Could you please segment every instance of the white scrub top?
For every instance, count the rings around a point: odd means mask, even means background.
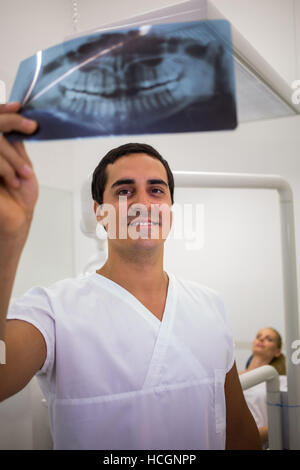
[[[224,449],[226,433],[226,415],[224,385],[226,373],[233,367],[233,342],[223,303],[216,292],[193,281],[183,280],[168,272],[169,282],[164,314],[160,322],[135,296],[115,282],[95,272],[59,281],[47,288],[33,287],[10,306],[7,318],[25,320],[37,327],[44,336],[47,347],[47,359],[36,375],[48,403],[50,424],[55,449],[165,449],[169,450]]]

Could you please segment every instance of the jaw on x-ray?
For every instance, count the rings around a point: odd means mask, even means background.
[[[72,40],[38,53],[20,64],[10,101],[18,100],[22,102],[21,114],[39,121],[39,130],[32,136],[22,136],[22,139],[38,140],[96,136],[205,131],[209,130],[232,129],[236,127],[236,113],[230,31],[228,22],[219,20],[146,26],[97,33]],[[18,140],[18,133],[10,135],[11,140]]]

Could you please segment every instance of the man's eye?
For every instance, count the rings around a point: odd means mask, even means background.
[[[164,192],[162,189],[158,188],[151,188],[153,189],[151,190],[156,192],[157,191],[161,193],[165,193]]]
[[[118,195],[126,195],[129,193],[126,193],[130,190],[126,189],[122,189],[118,191],[117,194]]]
[[[120,189],[122,190],[118,190],[117,193],[118,197],[120,195],[125,195],[125,196],[131,193],[131,190],[129,189]],[[165,192],[160,188],[151,188],[151,191],[157,194],[162,194]]]

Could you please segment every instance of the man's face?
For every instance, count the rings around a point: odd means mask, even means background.
[[[121,157],[114,163],[106,166],[107,181],[103,196],[103,211],[99,213],[98,204],[94,202],[94,208],[98,221],[103,223],[108,233],[109,243],[124,247],[149,248],[157,247],[163,243],[169,233],[172,221],[171,204],[171,197],[166,170],[159,160],[146,154],[132,154]]]

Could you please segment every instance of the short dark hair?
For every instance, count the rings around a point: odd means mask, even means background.
[[[174,178],[167,161],[150,145],[142,143],[127,143],[111,150],[103,157],[94,171],[93,174],[91,189],[93,199],[100,205],[103,204],[103,195],[107,181],[106,166],[115,162],[119,158],[130,154],[139,153],[143,153],[158,159],[164,166],[166,170],[168,179],[168,183],[171,195],[172,205],[174,202],[173,198],[174,192]]]

